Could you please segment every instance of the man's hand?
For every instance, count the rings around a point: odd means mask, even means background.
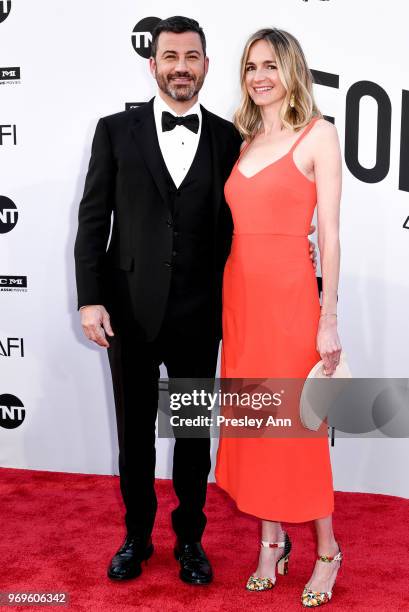
[[[314,271],[316,271],[317,267],[317,257],[315,244],[311,241],[309,239],[309,251],[311,260],[312,260]],[[309,235],[313,234],[317,228],[313,225],[311,225],[310,228]]]
[[[102,347],[108,348],[109,344],[106,338],[106,335],[111,336],[115,336],[110,323],[110,317],[104,306],[100,305],[88,305],[80,309],[81,323],[85,336],[90,340]]]

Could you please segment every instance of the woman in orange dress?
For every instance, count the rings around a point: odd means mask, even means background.
[[[341,158],[336,128],[321,117],[313,98],[312,78],[299,43],[292,35],[277,29],[264,29],[251,36],[245,47],[241,62],[242,102],[235,116],[235,124],[245,139],[241,154],[225,186],[225,194],[234,222],[233,243],[224,273],[222,378],[304,378],[322,357],[327,375],[331,375],[339,363],[341,347],[338,335],[336,314],[340,251],[339,242],[339,210],[341,186]],[[333,495],[332,476],[327,438],[230,438],[221,436],[217,458],[216,477],[218,485],[229,493],[240,509],[261,519],[261,545],[258,566],[248,581],[247,588],[253,591],[271,589],[276,582],[275,569],[286,574],[291,547],[289,536],[281,527],[281,522],[295,523],[315,520],[318,556],[313,572],[302,593],[302,604],[308,608],[329,602],[342,555],[332,529]],[[318,237],[323,281],[322,304],[319,303],[316,278],[309,257],[308,234],[316,204],[318,213]]]

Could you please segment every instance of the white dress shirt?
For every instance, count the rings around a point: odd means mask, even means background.
[[[199,103],[198,102],[185,113],[182,115],[177,115],[164,101],[158,94],[154,100],[153,106],[155,122],[160,148],[167,168],[177,188],[179,187],[188,172],[196,153],[201,132],[202,120],[202,116]],[[197,134],[190,130],[184,126],[176,126],[173,130],[162,132],[162,111],[166,111],[175,116],[183,116],[193,114],[197,114],[199,118],[199,129]]]

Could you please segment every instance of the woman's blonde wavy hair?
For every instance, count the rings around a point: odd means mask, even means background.
[[[261,125],[261,115],[259,107],[255,104],[249,95],[245,82],[246,76],[246,67],[251,47],[256,41],[265,40],[270,44],[275,54],[279,77],[286,90],[286,96],[280,110],[280,115],[283,125],[296,131],[307,125],[314,116],[323,117],[318,109],[313,96],[313,80],[302,49],[297,39],[286,31],[274,28],[260,29],[248,39],[243,52],[241,60],[240,76],[242,93],[241,103],[234,116],[234,124],[246,141],[252,140]],[[293,95],[294,107],[290,107],[290,100]]]

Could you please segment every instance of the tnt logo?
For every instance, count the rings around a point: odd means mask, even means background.
[[[0,397],[0,427],[7,429],[15,429],[21,425],[24,421],[26,412],[23,404],[20,399],[15,396],[8,394],[2,394]]]
[[[14,228],[17,223],[18,219],[18,212],[16,206],[12,200],[4,196],[0,196],[0,234],[11,232],[10,231]]]
[[[0,23],[4,21],[8,16],[10,12],[11,8],[11,0],[0,0]]]
[[[142,57],[146,59],[150,58],[151,52],[152,33],[157,24],[162,20],[156,17],[147,17],[138,22],[134,27],[131,39],[134,50]]]

